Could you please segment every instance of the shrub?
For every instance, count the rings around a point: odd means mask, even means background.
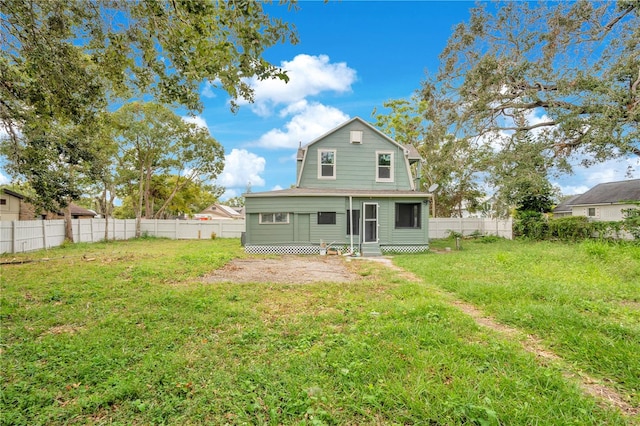
[[[533,211],[518,211],[516,215],[513,226],[513,232],[515,237],[522,237],[535,240],[542,240],[548,238],[548,226],[546,218],[542,213]]]
[[[627,209],[622,210],[624,216],[623,223],[623,228],[628,232],[633,235],[634,239],[640,240],[640,209],[636,208],[631,208]]]
[[[567,217],[549,220],[548,224],[549,228],[549,234],[550,238],[556,238],[565,241],[579,241],[590,237],[594,231],[594,227],[585,216],[571,216]]]

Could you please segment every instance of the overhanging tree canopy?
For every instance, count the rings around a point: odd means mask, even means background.
[[[475,138],[478,142],[495,150],[517,143],[517,139],[535,141],[546,157],[555,159],[555,165],[570,169],[566,159],[576,156],[586,165],[620,156],[640,155],[640,0],[596,3],[589,1],[544,3],[510,2],[473,8],[469,22],[458,25],[441,55],[441,68],[423,83],[421,95],[429,107],[427,118],[445,125],[460,138]],[[530,135],[533,139],[523,138],[522,133]]]
[[[244,77],[288,79],[286,74],[262,58],[265,49],[279,42],[297,42],[293,26],[268,16],[263,9],[263,3],[249,0],[149,0],[141,1],[119,0],[0,0],[0,40],[3,46],[0,61],[0,121],[8,137],[3,141],[2,150],[7,159],[7,169],[14,176],[23,177],[38,189],[38,204],[64,206],[81,191],[78,178],[88,176],[96,163],[100,146],[93,137],[105,122],[105,112],[110,103],[150,97],[163,104],[180,105],[197,112],[202,106],[197,92],[201,83],[207,82],[227,92],[232,97],[232,108],[236,108],[235,98],[252,99],[253,93]]]

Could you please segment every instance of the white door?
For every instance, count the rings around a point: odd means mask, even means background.
[[[376,243],[378,240],[378,204],[372,203],[364,203],[363,206],[364,213],[363,217],[364,239],[364,243]]]

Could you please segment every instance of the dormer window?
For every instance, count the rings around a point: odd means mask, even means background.
[[[394,177],[393,168],[393,162],[394,152],[385,152],[377,151],[376,154],[377,161],[376,176],[376,182],[393,182],[393,175]]]
[[[318,179],[336,179],[336,150],[318,150]]]
[[[355,144],[362,144],[363,136],[363,131],[350,131],[350,143]]]

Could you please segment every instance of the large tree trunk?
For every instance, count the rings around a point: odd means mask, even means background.
[[[180,178],[178,178],[176,184],[173,189],[171,193],[160,208],[156,213],[153,218],[160,218],[161,216],[169,205],[179,190],[186,185],[186,183],[190,180],[186,179],[184,181],[180,182]]]
[[[146,171],[145,188],[145,195],[144,193],[145,201],[145,218],[149,219],[153,217],[153,213],[151,203],[151,180],[152,174],[151,169],[149,166]]]
[[[65,241],[73,243],[74,242],[73,237],[72,219],[71,214],[71,209],[70,202],[67,203],[69,204],[65,207],[64,211],[65,229]]]

